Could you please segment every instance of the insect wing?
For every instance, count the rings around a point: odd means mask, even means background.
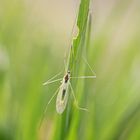
[[[56,110],[58,114],[62,114],[66,107],[68,99],[68,89],[69,83],[62,83],[62,84],[58,93],[56,101]]]

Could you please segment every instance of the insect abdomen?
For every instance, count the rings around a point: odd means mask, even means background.
[[[63,100],[65,96],[66,90],[67,89],[63,89],[62,94],[62,96],[61,100]]]

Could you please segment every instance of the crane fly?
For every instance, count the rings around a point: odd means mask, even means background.
[[[89,78],[87,79],[92,78],[92,79],[97,77],[96,76],[95,72],[94,72],[89,64],[85,58],[84,60],[85,62],[91,71],[93,75],[89,76],[72,77],[69,68],[66,68],[65,66],[65,72],[66,72],[63,78],[58,79],[54,79],[62,73],[60,73],[56,74],[56,75],[47,81],[48,82],[43,83],[43,85],[47,85],[55,82],[61,81],[61,84],[54,94],[49,101],[47,105],[46,108],[47,109],[48,104],[52,101],[52,100],[57,94],[56,103],[56,110],[58,114],[62,114],[64,111],[67,105],[69,94],[69,87],[71,90],[71,92],[73,96],[75,103],[78,109],[86,111],[88,110],[85,108],[79,107],[78,103],[75,96],[74,91],[71,84],[70,80],[73,78],[80,78],[82,79]],[[71,49],[73,45],[73,40],[74,40],[78,37],[79,33],[79,29],[77,25],[76,27],[76,31],[75,29],[76,32],[74,32],[75,36],[73,36],[73,38],[70,47],[71,45]],[[70,49],[69,51],[69,57],[71,52],[72,53]],[[68,56],[68,60],[70,59]],[[74,25],[73,28],[74,30]],[[46,112],[46,110],[44,111]]]
[[[78,103],[75,96],[74,91],[71,84],[70,79],[75,78],[75,79],[77,78],[82,79],[89,78],[87,79],[92,78],[92,79],[97,77],[93,75],[94,76],[83,76],[75,77],[71,77],[71,74],[69,70],[68,70],[64,77],[59,79],[53,80],[55,78],[59,75],[62,73],[60,73],[56,75],[52,78],[46,82],[44,83],[43,84],[43,85],[47,85],[55,82],[61,81],[61,84],[54,94],[49,101],[47,105],[50,104],[50,103],[52,100],[56,95],[57,93],[56,104],[56,110],[58,114],[62,114],[64,111],[67,105],[69,94],[69,86],[71,90],[71,92],[72,94],[77,108],[81,110],[88,111],[86,108],[79,107]],[[47,107],[46,108],[47,110]]]
[[[70,71],[68,71],[66,75],[64,77],[62,81],[62,85],[61,83],[60,88],[57,96],[56,103],[56,109],[57,113],[62,114],[66,107],[68,99],[68,90],[70,82]]]

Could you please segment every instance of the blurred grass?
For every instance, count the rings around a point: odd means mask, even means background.
[[[94,1],[93,16],[93,30],[93,35],[87,51],[87,59],[96,72],[97,76],[96,80],[73,81],[74,90],[80,106],[88,107],[90,113],[79,111],[73,104],[73,100],[70,99],[66,112],[61,116],[57,115],[55,109],[55,102],[54,100],[48,108],[46,116],[46,121],[44,121],[40,130],[38,130],[38,125],[46,104],[50,98],[58,84],[55,84],[49,87],[42,87],[43,82],[54,74],[58,72],[58,65],[63,64],[58,61],[63,54],[63,50],[56,54],[61,47],[55,48],[57,52],[54,52],[52,47],[54,38],[48,38],[52,33],[46,31],[42,25],[42,23],[37,23],[37,16],[35,22],[30,16],[30,10],[25,1],[9,0],[4,1],[0,1],[0,140],[25,140],[38,139],[42,140],[47,139],[53,139],[98,140],[140,140],[140,119],[139,121],[140,113],[139,106],[140,96],[139,92],[140,90],[140,76],[139,72],[140,68],[140,39],[139,41],[140,33],[139,25],[140,21],[139,15],[140,9],[140,4],[138,0],[130,0],[116,1],[113,3],[111,8],[105,4],[105,8],[110,9],[109,13],[104,19],[102,24],[100,22],[100,18],[94,9],[97,9],[97,1]],[[79,73],[74,70],[72,74],[76,75],[83,74],[86,70],[86,74],[90,74],[81,60],[81,62],[77,62],[78,66],[73,62],[72,62],[78,70],[81,64]],[[99,9],[102,16],[106,9]],[[102,1],[103,7],[106,2]],[[86,19],[86,14],[82,19]],[[60,40],[58,38],[58,45]],[[62,38],[63,42],[66,41]],[[79,54],[76,55],[80,58]],[[75,82],[77,83],[75,87]]]

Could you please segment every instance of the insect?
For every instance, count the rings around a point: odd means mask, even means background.
[[[57,96],[56,103],[56,110],[59,114],[63,113],[63,112],[66,107],[68,99],[68,90],[70,82],[70,71],[68,71],[66,75],[64,77],[62,81],[62,83],[60,87],[59,92]]]
[[[56,91],[49,101],[47,105],[50,104],[50,103],[52,100],[56,95],[57,93],[56,104],[56,110],[58,114],[62,114],[64,111],[66,107],[68,101],[69,93],[69,89],[70,87],[71,91],[72,94],[77,108],[81,110],[88,111],[86,108],[79,107],[78,103],[75,96],[74,91],[71,84],[70,80],[74,78],[84,79],[87,78],[89,79],[90,77],[91,79],[96,78],[96,75],[88,76],[87,76],[71,77],[71,74],[69,70],[68,70],[64,76],[64,77],[59,79],[53,80],[55,78],[61,74],[61,72],[57,74],[46,82],[44,83],[43,84],[43,85],[47,85],[55,82],[61,81],[61,85],[60,86]],[[86,60],[85,61],[92,72],[93,73],[95,73],[90,66]]]
[[[71,91],[72,94],[77,108],[81,110],[88,111],[86,108],[79,107],[78,103],[75,96],[74,91],[71,84],[71,79],[76,78],[82,79],[83,78],[96,78],[96,76],[95,72],[94,72],[89,64],[85,58],[83,58],[85,62],[91,71],[93,75],[89,76],[85,76],[73,77],[71,75],[71,70],[70,72],[68,65],[67,68],[65,64],[65,73],[64,77],[59,79],[54,79],[61,74],[61,72],[57,74],[46,82],[44,83],[43,84],[43,85],[47,85],[55,82],[61,81],[61,84],[54,94],[49,101],[47,105],[46,108],[47,109],[48,104],[50,104],[50,103],[55,96],[57,95],[56,102],[56,110],[58,114],[62,114],[64,111],[67,105],[69,94],[69,89],[70,87]],[[73,38],[71,42],[71,48],[68,49],[71,49],[72,49],[73,45],[73,40],[77,38],[79,33],[79,29],[76,25],[76,30],[75,30],[74,29],[74,26],[72,30],[77,31],[75,36]],[[67,59],[69,62],[70,57],[70,53],[73,53],[71,52],[73,51],[69,50],[68,55],[69,55]],[[72,32],[74,33],[76,32]],[[44,111],[46,112],[46,110]]]

